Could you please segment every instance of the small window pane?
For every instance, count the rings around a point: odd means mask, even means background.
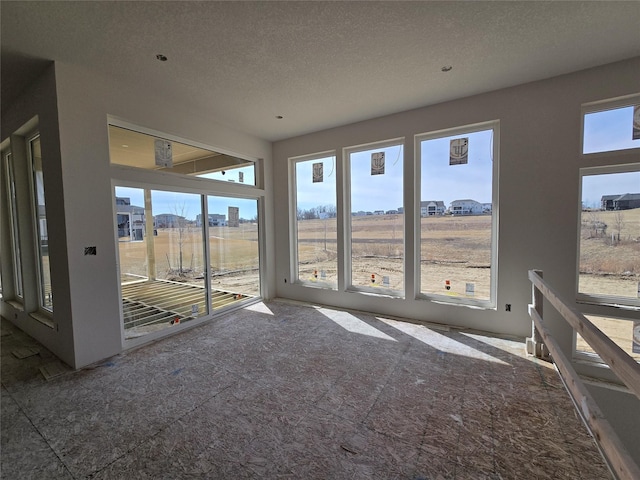
[[[337,289],[337,244],[336,189],[336,156],[295,162],[296,191],[297,277],[300,282]]]
[[[584,121],[583,154],[614,151],[636,148],[640,147],[640,106],[636,106],[634,116],[634,105],[625,107],[584,114]]]
[[[46,310],[53,311],[53,298],[51,284],[50,258],[49,254],[48,231],[43,170],[43,161],[41,153],[41,147],[40,138],[38,137],[30,141],[30,147],[29,151],[33,174],[34,195],[36,218],[37,247],[39,258],[40,306]]]
[[[351,286],[365,288],[382,293],[392,293],[396,295],[402,295],[404,291],[404,234],[403,179],[403,144],[378,147],[349,153],[350,172],[351,214]]]
[[[640,171],[586,175],[582,176],[582,198],[581,227],[579,245],[580,252],[578,293],[598,296],[637,299],[640,279],[640,205]]]

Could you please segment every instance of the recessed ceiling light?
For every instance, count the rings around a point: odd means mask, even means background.
[[[280,115],[278,115],[277,114],[276,119],[283,119],[284,117]]]
[[[444,65],[446,66],[442,66],[441,69],[442,72],[447,72],[451,71],[453,67],[450,65]]]
[[[120,145],[124,148],[128,148],[129,146],[125,144]]]
[[[165,55],[161,54],[157,54],[156,57],[156,59],[162,62],[166,62],[168,59]]]

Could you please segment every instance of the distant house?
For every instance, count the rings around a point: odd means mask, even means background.
[[[374,215],[383,215],[386,213],[382,210],[376,210],[375,212],[374,210]]]
[[[174,214],[166,214],[160,214],[155,216],[155,223],[158,228],[173,228],[184,225],[187,221],[185,217]]]
[[[208,214],[209,220],[209,226],[226,226],[227,224],[226,219],[226,215],[222,214]],[[201,227],[202,225],[202,215],[198,214],[196,217],[196,226]]]
[[[483,214],[483,204],[474,200],[470,199],[461,199],[459,200],[455,200],[451,203],[450,208],[450,212],[454,215],[466,215]]]
[[[446,207],[443,201],[421,201],[420,206],[421,217],[425,217],[435,215],[442,215],[445,213]]]
[[[482,203],[482,212],[485,213],[491,213],[492,211],[492,203]]]
[[[116,197],[116,218],[119,238],[123,238],[127,237],[131,240],[142,240],[145,229],[145,221],[144,208],[139,206],[131,205],[130,197]]]
[[[601,199],[601,206],[602,210],[626,210],[640,208],[640,193],[627,193],[619,195],[604,195]]]

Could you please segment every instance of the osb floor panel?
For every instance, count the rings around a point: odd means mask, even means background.
[[[525,357],[521,343],[441,329],[433,329],[369,315],[276,301],[249,307],[180,334],[112,358],[91,368],[62,374],[47,381],[38,367],[56,365],[55,356],[7,322],[2,322],[1,476],[8,479],[180,479],[184,478],[231,479],[256,478],[275,479],[606,479],[611,477],[587,431],[575,414],[573,406],[552,367]],[[37,347],[39,354],[18,360],[12,352],[25,347]]]

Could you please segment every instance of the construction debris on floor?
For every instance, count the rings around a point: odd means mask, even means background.
[[[9,323],[2,321],[1,474],[6,479],[178,479],[187,478],[232,479],[254,478],[269,479],[612,479],[594,443],[579,418],[552,365],[525,357],[523,343],[440,328],[429,328],[374,315],[277,301],[253,305],[172,337],[119,355],[98,365],[75,372],[60,364],[50,352]]]

